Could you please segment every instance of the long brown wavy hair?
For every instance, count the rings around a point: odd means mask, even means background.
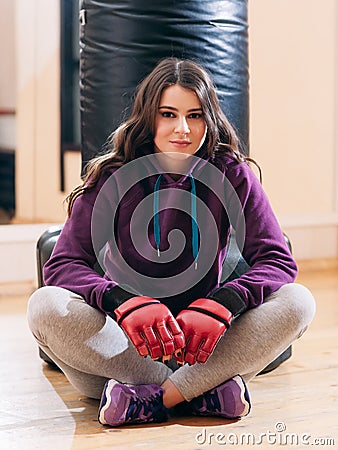
[[[248,161],[255,162],[240,151],[238,137],[234,129],[222,111],[213,81],[207,71],[195,62],[188,60],[182,60],[175,58],[166,58],[159,62],[153,70],[140,84],[137,89],[130,118],[119,126],[108,138],[103,147],[104,153],[90,161],[86,168],[83,183],[72,191],[67,198],[68,204],[68,215],[70,215],[75,200],[83,193],[95,187],[103,173],[114,167],[119,167],[145,154],[147,150],[153,151],[153,139],[155,132],[155,121],[163,90],[170,86],[177,84],[183,88],[189,89],[195,92],[200,102],[207,127],[207,134],[203,146],[209,156],[213,158],[226,153],[239,162]]]

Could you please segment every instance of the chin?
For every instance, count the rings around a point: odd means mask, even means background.
[[[179,160],[184,160],[188,158],[193,154],[189,153],[185,153],[180,151],[171,151],[169,152],[163,152],[167,157],[172,159]]]

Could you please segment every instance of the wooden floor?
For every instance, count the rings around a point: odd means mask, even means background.
[[[314,321],[307,333],[293,346],[293,357],[269,374],[258,377],[249,384],[253,405],[253,409],[249,416],[235,423],[215,418],[186,418],[171,420],[165,424],[116,428],[102,427],[97,420],[98,402],[85,398],[72,388],[61,373],[52,369],[39,359],[36,346],[27,327],[25,315],[28,291],[17,286],[0,288],[0,334],[1,338],[0,393],[0,449],[42,450],[93,449],[184,449],[253,448],[304,448],[309,445],[332,448],[338,448],[338,261],[314,261],[300,264],[300,273],[298,281],[306,285],[313,293],[317,301],[317,313]]]

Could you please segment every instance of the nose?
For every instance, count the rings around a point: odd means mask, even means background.
[[[187,121],[185,117],[179,117],[175,126],[174,132],[180,134],[186,134],[190,133],[190,129],[188,125]]]

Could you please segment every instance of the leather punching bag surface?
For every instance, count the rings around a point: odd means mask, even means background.
[[[99,153],[108,135],[124,120],[128,117],[135,87],[154,67],[160,59],[170,56],[195,60],[209,70],[216,85],[222,108],[239,134],[244,152],[248,153],[248,69],[247,0],[168,0],[164,2],[159,0],[80,0],[80,78],[82,157],[83,165]]]

